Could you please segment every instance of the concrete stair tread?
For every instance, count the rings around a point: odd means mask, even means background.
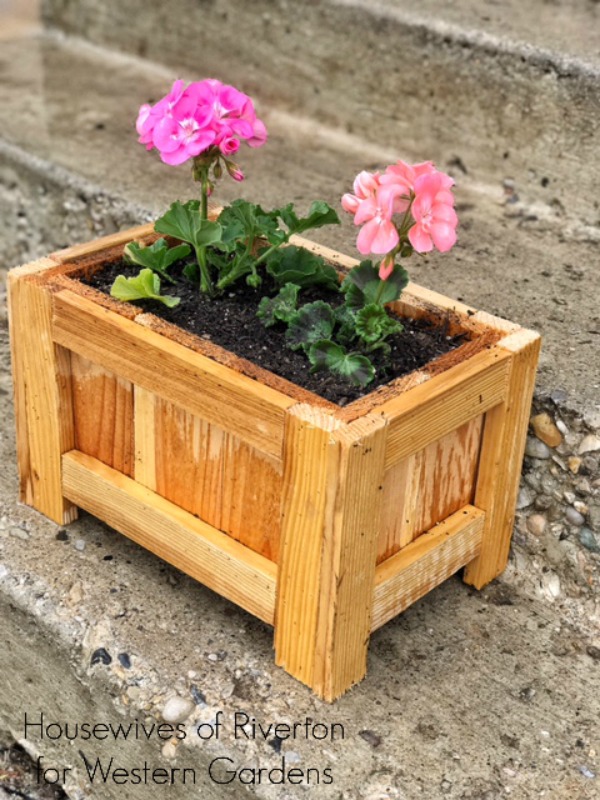
[[[333,0],[341,5],[362,6],[372,14],[397,15],[416,25],[429,25],[449,36],[465,37],[489,47],[493,40],[520,49],[532,56],[535,49],[564,60],[573,59],[585,62],[592,66],[600,67],[600,7],[593,1],[582,3],[577,0],[558,2],[551,0],[530,0],[524,3],[519,0],[459,0],[420,0],[418,5],[408,0],[379,0],[369,4],[354,0]]]
[[[459,800],[473,790],[500,792],[507,785],[533,796],[550,787],[564,798],[577,785],[586,799],[582,765],[595,772],[594,721],[600,712],[600,674],[585,649],[585,641],[564,621],[564,610],[537,603],[498,583],[479,594],[452,579],[375,634],[370,647],[368,677],[336,704],[328,707],[272,663],[272,630],[85,514],[57,538],[59,528],[29,508],[15,505],[17,483],[13,468],[0,475],[0,611],[2,626],[0,716],[2,727],[53,762],[74,766],[69,787],[70,798],[123,796],[123,786],[94,787],[94,791],[79,794],[85,773],[80,751],[91,761],[112,756],[121,767],[194,767],[197,772],[197,786],[169,785],[169,797],[242,797],[241,787],[217,786],[207,778],[208,762],[217,755],[230,757],[236,766],[276,767],[288,753],[291,766],[331,769],[335,781],[316,790],[324,800],[437,797]],[[190,708],[196,723],[213,721],[223,711],[223,733],[218,742],[196,740],[192,729],[173,763],[159,754],[164,741],[111,741],[43,742],[34,729],[24,738],[23,711],[37,721],[42,710],[46,722],[122,722],[158,719],[167,699],[175,693],[200,703]],[[262,724],[311,720],[344,725],[345,740],[285,740],[279,755],[267,741],[232,737],[234,713],[242,710]],[[288,787],[254,786],[257,798],[284,800],[305,796]],[[13,463],[12,438],[3,436],[0,444],[3,463]],[[127,800],[147,798],[148,787],[127,785]],[[14,424],[7,394],[0,399],[7,432]],[[0,340],[1,368],[7,368],[7,344],[4,332]],[[110,656],[110,664],[90,662],[100,647]],[[127,653],[131,666],[125,667],[118,656]],[[585,742],[584,750],[574,746],[577,738]],[[588,625],[584,609],[578,624]]]
[[[5,42],[0,55],[0,66],[6,79],[0,86],[0,149],[3,161],[45,177],[62,186],[71,185],[64,223],[44,235],[47,241],[28,246],[26,232],[41,223],[32,207],[19,208],[7,193],[3,223],[8,238],[13,224],[19,231],[21,252],[5,249],[5,267],[64,245],[106,229],[106,216],[100,222],[86,206],[90,197],[101,194],[120,199],[131,209],[126,224],[159,214],[173,199],[192,196],[195,188],[185,167],[170,169],[136,143],[133,124],[140,102],[161,96],[170,84],[171,71],[80,43],[50,36]],[[593,369],[598,337],[597,299],[599,278],[596,264],[597,231],[582,225],[562,208],[553,182],[544,189],[544,175],[519,175],[508,191],[501,184],[511,173],[499,163],[495,184],[482,183],[478,171],[446,151],[446,160],[437,164],[456,174],[461,225],[460,246],[447,256],[413,260],[410,267],[414,280],[472,305],[540,330],[545,337],[538,390],[548,395],[558,389],[565,393],[567,406],[580,411],[594,411],[598,395],[598,378]],[[242,186],[223,180],[214,201],[225,202],[243,194],[268,206],[291,200],[304,204],[320,196],[335,205],[359,169],[380,167],[400,156],[418,161],[430,154],[412,147],[395,151],[373,145],[363,139],[272,108],[259,99],[259,106],[270,128],[270,143],[260,150],[245,149],[239,159],[248,177]],[[341,228],[319,232],[317,237],[348,253],[355,254],[355,228],[345,214]],[[88,217],[87,230],[68,231],[69,219],[76,213]],[[28,226],[18,214],[32,216]]]

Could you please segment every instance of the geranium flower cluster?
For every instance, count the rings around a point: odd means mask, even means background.
[[[436,169],[431,161],[410,165],[400,160],[395,164],[387,167],[383,173],[362,171],[354,180],[354,194],[345,194],[342,199],[343,208],[354,215],[354,224],[362,226],[357,239],[357,249],[363,254],[379,254],[387,256],[382,261],[382,277],[391,270],[394,256],[407,241],[418,253],[426,253],[435,248],[442,252],[448,251],[456,242],[457,215],[454,209],[454,198],[451,188],[455,183],[450,176]]]
[[[261,146],[267,139],[265,124],[257,118],[252,99],[234,87],[213,79],[206,79],[186,86],[183,80],[176,80],[168,94],[154,105],[145,104],[140,107],[136,125],[140,141],[150,150],[155,147],[159,152],[161,160],[170,165],[179,165],[215,147],[225,159],[238,151],[242,140],[252,147]],[[240,181],[244,177],[239,170],[230,170],[231,176]]]

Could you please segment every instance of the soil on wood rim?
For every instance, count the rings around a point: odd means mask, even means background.
[[[161,293],[179,297],[182,302],[172,309],[157,301],[136,301],[135,305],[183,329],[210,341],[332,402],[342,406],[368,394],[382,385],[416,370],[457,347],[465,341],[464,336],[448,336],[448,325],[432,326],[428,321],[400,318],[405,330],[386,339],[391,348],[390,367],[385,368],[378,353],[368,354],[377,371],[374,381],[365,387],[356,386],[328,371],[311,373],[309,360],[302,351],[292,351],[285,344],[285,326],[281,323],[267,329],[256,315],[259,302],[264,295],[273,296],[278,289],[267,275],[259,291],[246,285],[243,279],[226,290],[223,295],[210,299],[184,276],[182,263],[171,268],[170,273],[177,283],[171,284],[161,278]],[[108,264],[89,278],[80,278],[84,283],[108,294],[117,275],[136,276],[141,268],[121,260]],[[343,295],[316,287],[300,291],[299,305],[321,299],[336,306],[343,302]]]

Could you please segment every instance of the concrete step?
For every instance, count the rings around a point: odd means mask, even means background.
[[[273,663],[272,630],[86,515],[64,531],[15,501],[17,482],[13,469],[0,473],[0,617],[2,621],[0,724],[48,769],[69,767],[65,784],[70,800],[146,800],[149,796],[179,800],[258,797],[262,800],[420,800],[424,797],[450,800],[541,797],[594,799],[600,767],[597,719],[600,712],[600,673],[596,662],[600,641],[582,611],[585,635],[569,624],[562,601],[549,606],[498,582],[480,594],[452,579],[373,635],[367,678],[332,707],[323,704]],[[176,746],[143,732],[116,743],[109,737],[65,739],[65,722],[73,738],[75,724],[157,723],[168,700],[176,695],[188,701],[183,727],[187,738]],[[266,779],[251,787],[220,783],[229,776],[209,764],[221,757],[220,766],[271,769],[280,766],[283,756],[290,767],[312,770],[310,786],[270,784]],[[88,780],[85,763],[108,765],[111,757],[123,769],[177,769],[172,786],[120,784]],[[234,728],[235,714],[243,712],[262,725],[299,723],[298,738],[249,738]],[[0,411],[3,421],[0,454],[4,464],[13,464],[12,415],[8,394],[0,393]],[[336,727],[337,735],[303,735],[306,719]],[[7,370],[8,350],[4,330],[0,336],[0,366]],[[217,719],[221,721],[219,738],[208,736]],[[49,735],[38,728],[42,713]],[[329,769],[333,784],[324,782]]]
[[[196,767],[198,784],[170,786],[169,797],[246,797],[244,787],[213,783],[206,773],[211,759],[224,754],[238,766],[277,766],[279,744],[232,737],[234,711],[245,711],[262,723],[322,720],[345,725],[344,741],[283,741],[282,752],[295,766],[333,769],[334,783],[312,792],[325,800],[415,800],[420,797],[483,798],[502,794],[593,798],[596,787],[598,677],[594,662],[600,647],[597,555],[592,552],[599,507],[598,456],[589,437],[598,434],[596,357],[598,276],[595,235],[547,200],[542,186],[500,170],[490,182],[460,167],[451,150],[443,150],[439,165],[457,173],[461,244],[447,257],[426,259],[410,266],[416,281],[543,331],[546,340],[536,404],[551,412],[566,432],[561,447],[527,457],[513,559],[502,580],[480,595],[452,580],[375,635],[370,655],[368,679],[330,709],[272,664],[272,633],[263,625],[85,515],[65,533],[28,508],[18,506],[6,330],[0,330],[0,461],[9,467],[0,474],[0,609],[4,647],[0,647],[0,725],[50,764],[72,765],[67,783],[71,798],[123,798],[123,786],[85,786],[84,756],[88,759],[116,753],[112,745],[40,740],[35,729],[25,736],[23,714],[44,712],[47,721],[96,722],[157,718],[173,693],[195,700],[187,722],[213,722],[222,710],[226,729],[220,741],[199,742],[193,731],[178,749],[154,739],[128,741],[119,752],[120,767]],[[132,124],[141,101],[162,95],[172,80],[172,70],[55,35],[3,42],[0,57],[0,270],[59,247],[152,218],[176,197],[188,198],[194,191],[187,168],[169,169],[136,143]],[[318,196],[336,204],[359,168],[383,166],[401,155],[409,160],[430,157],[424,142],[396,149],[270,103],[260,94],[258,102],[271,134],[268,146],[240,157],[249,178],[244,185],[224,184],[215,199],[221,203],[243,194],[267,206],[292,199],[303,205]],[[310,796],[310,788],[253,786],[256,796],[270,800]],[[341,228],[320,238],[352,254],[356,232],[348,218]],[[574,499],[588,504],[584,527],[565,516]],[[127,800],[148,797],[146,786],[127,786]],[[90,663],[99,647],[109,652],[110,664]],[[580,458],[580,470],[572,472],[567,459]],[[587,438],[593,449],[577,455]]]
[[[207,3],[178,0],[151,8],[141,0],[130,2],[88,0],[75,4],[49,0],[44,5],[47,24],[90,41],[168,64],[178,74],[218,75],[241,86],[270,104],[395,149],[427,151],[438,163],[452,157],[477,180],[490,184],[507,173],[536,193],[543,182],[543,199],[556,201],[566,213],[597,227],[600,219],[596,203],[597,153],[600,134],[600,98],[597,88],[600,72],[600,11],[597,3],[572,1],[559,4],[538,0],[529,3],[428,0],[417,5],[407,0],[370,3],[363,0],[328,0],[316,3],[229,0]]]

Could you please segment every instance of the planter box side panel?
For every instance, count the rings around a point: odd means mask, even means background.
[[[378,546],[378,564],[386,560],[427,531],[473,501],[481,441],[484,415],[480,415],[388,468],[385,473],[381,528]]]
[[[156,398],[154,436],[154,462],[155,466],[154,487],[157,493],[273,561],[277,561],[279,552],[280,510],[282,487],[282,462],[269,456],[219,427],[166,401]]]
[[[93,363],[71,351],[71,375],[75,437],[75,448],[132,478],[134,473],[133,400],[133,388],[132,384],[100,366]]]
[[[277,562],[279,551],[280,511],[282,487],[282,461],[255,448],[218,426],[122,378],[76,353],[71,352],[73,410],[75,435],[75,449],[134,479],[142,485],[269,559]]]

